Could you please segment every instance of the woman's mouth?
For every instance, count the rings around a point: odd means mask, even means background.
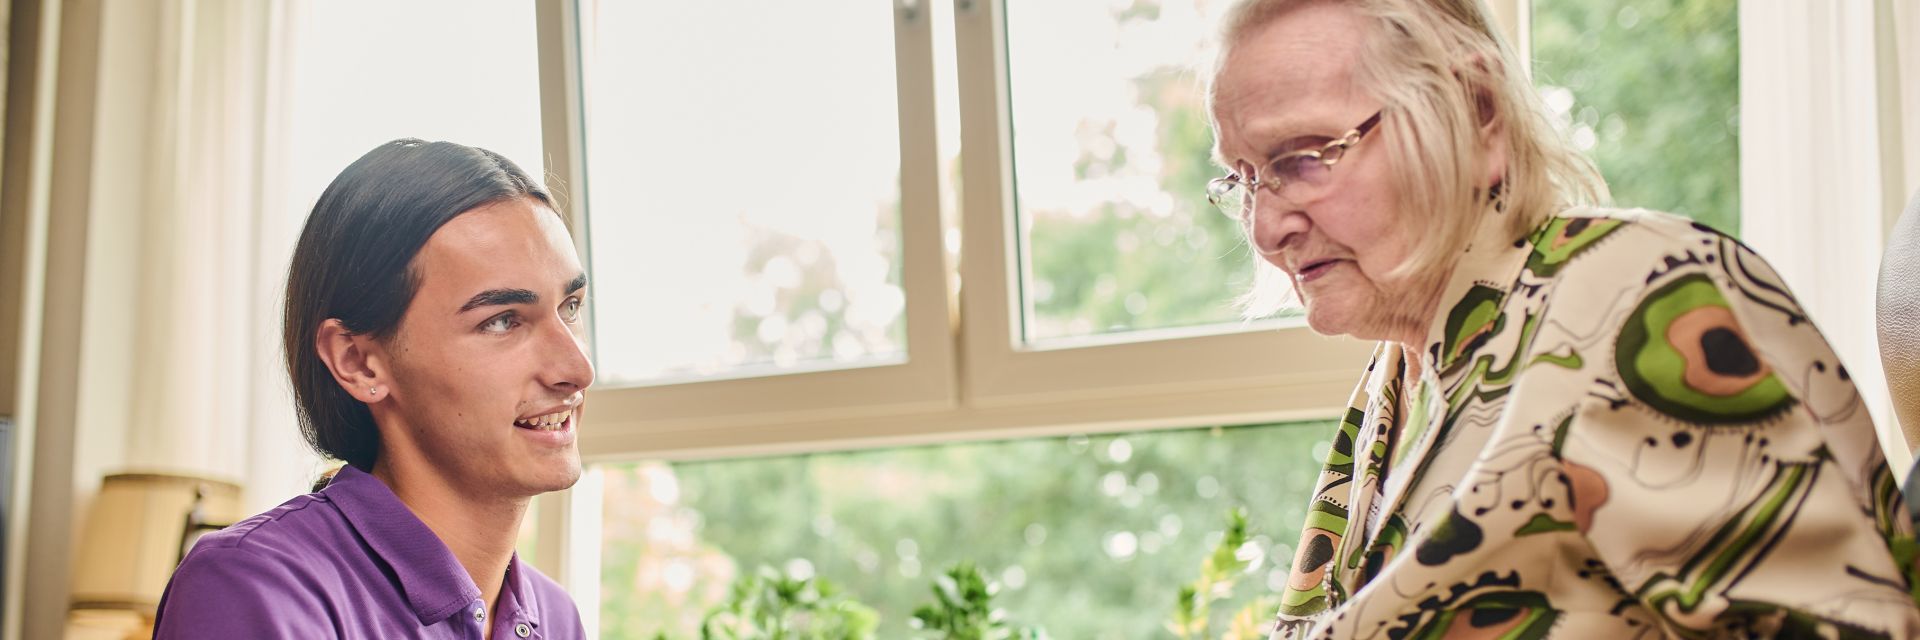
[[[1316,280],[1329,272],[1342,261],[1335,259],[1329,259],[1309,263],[1299,270],[1297,277],[1302,284]]]

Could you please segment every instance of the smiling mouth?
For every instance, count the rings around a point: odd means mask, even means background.
[[[574,408],[563,411],[514,421],[515,427],[540,431],[557,431],[564,430],[569,424],[575,413]]]

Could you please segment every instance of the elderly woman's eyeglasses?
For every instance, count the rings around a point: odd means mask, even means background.
[[[1258,188],[1265,187],[1274,193],[1291,195],[1298,199],[1324,188],[1330,183],[1333,166],[1380,121],[1381,112],[1377,112],[1366,120],[1340,137],[1319,147],[1288,152],[1270,159],[1263,168],[1251,171],[1244,177],[1234,173],[1209,181],[1207,188],[1207,199],[1224,214],[1237,220],[1247,220],[1253,207],[1254,195]]]

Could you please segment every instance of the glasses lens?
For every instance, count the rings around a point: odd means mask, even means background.
[[[1236,219],[1240,218],[1246,207],[1247,191],[1237,180],[1226,178],[1221,178],[1212,181],[1208,184],[1207,195],[1209,202],[1225,215]]]
[[[1273,172],[1280,180],[1283,188],[1307,187],[1316,189],[1326,185],[1332,170],[1318,155],[1307,153],[1292,155],[1280,159],[1273,165]]]

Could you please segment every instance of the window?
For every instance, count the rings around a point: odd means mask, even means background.
[[[634,453],[724,449],[842,437],[849,406],[868,414],[936,411],[953,406],[954,366],[936,174],[929,20],[880,6],[749,8],[715,4],[553,2],[536,5],[545,69],[541,94],[555,116],[545,121],[553,178],[583,244],[594,285],[594,349],[604,382],[594,400],[602,427],[582,441],[585,450]],[[823,46],[820,31],[848,30]]]
[[[595,273],[616,275],[595,278],[596,351],[601,379],[613,385],[903,362],[907,354],[900,256],[900,142],[892,16],[884,5],[849,3],[821,5],[711,1],[690,3],[616,2],[594,4],[586,55],[589,247]]]

